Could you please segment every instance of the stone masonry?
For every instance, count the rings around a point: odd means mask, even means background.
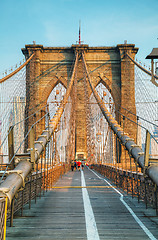
[[[135,82],[134,65],[125,55],[126,51],[133,59],[138,50],[134,44],[126,44],[118,45],[115,47],[90,47],[87,45],[73,45],[70,47],[43,47],[43,45],[38,45],[34,44],[32,45],[25,45],[25,49],[21,49],[27,60],[32,53],[36,54],[27,66],[26,73],[27,77],[26,84],[26,116],[27,116],[33,113],[35,108],[37,109],[41,109],[41,107],[46,105],[49,96],[51,92],[58,83],[61,83],[67,89],[71,77],[76,51],[80,50],[84,51],[85,58],[92,81],[95,87],[101,82],[111,93],[115,103],[115,109],[121,113],[126,115],[134,121],[136,121],[136,117],[122,108],[125,108],[134,113],[136,113],[135,98]],[[86,117],[84,114],[84,104],[83,82],[78,80],[77,84],[77,95],[76,124],[75,122],[76,130],[76,152],[83,152],[85,156],[87,156],[86,135]],[[136,126],[131,122],[125,120],[124,125],[124,129],[132,138],[136,139]],[[78,65],[78,79],[82,79],[81,68],[82,65]],[[117,111],[116,114],[116,118],[123,126],[123,121]],[[32,125],[33,118],[26,121],[26,128]],[[39,124],[36,134],[40,134],[44,126]],[[47,109],[43,108],[43,112]]]

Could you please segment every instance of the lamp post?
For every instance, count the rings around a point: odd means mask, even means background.
[[[146,58],[147,59],[151,59],[151,72],[152,76],[151,81],[153,83],[155,83],[154,68],[154,59],[158,59],[158,48],[153,48],[151,52]],[[156,69],[157,71],[157,66]]]

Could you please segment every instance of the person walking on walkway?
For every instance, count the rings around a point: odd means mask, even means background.
[[[78,169],[80,172],[81,161],[78,161],[77,163]]]
[[[73,172],[74,168],[74,161],[72,159],[71,164],[71,169]]]
[[[82,165],[81,166],[83,171],[84,167],[84,161],[82,161]]]
[[[75,159],[74,165],[74,169],[77,170],[77,163]]]

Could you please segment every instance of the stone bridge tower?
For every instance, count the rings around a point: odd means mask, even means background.
[[[136,114],[135,97],[135,83],[134,64],[126,57],[125,52],[127,52],[133,59],[138,50],[134,44],[122,44],[115,47],[90,47],[87,45],[73,45],[70,47],[43,47],[43,45],[38,45],[35,44],[31,45],[26,45],[22,51],[26,59],[32,54],[34,53],[34,57],[27,66],[26,73],[26,92],[27,96],[26,103],[26,116],[31,115],[34,111],[35,107],[39,109],[43,106],[45,106],[48,98],[51,92],[56,85],[60,83],[67,89],[71,76],[76,51],[80,50],[84,51],[85,59],[90,73],[91,70],[91,78],[95,87],[100,83],[102,83],[109,90],[113,97],[115,104],[115,109],[121,113],[127,115],[125,108]],[[85,118],[86,120],[85,111],[84,98],[82,93],[84,85],[82,77],[82,65],[79,61],[77,68],[77,94],[76,125],[76,153],[82,153],[87,157],[86,129]],[[132,138],[136,139],[136,126],[131,122],[125,120],[124,129]],[[136,117],[132,113],[129,117],[134,121],[136,121]],[[27,122],[27,127],[31,126],[33,119]],[[118,121],[121,121],[118,112],[116,112],[116,117]],[[42,130],[43,126],[39,126],[38,133]],[[43,107],[43,112],[46,110]]]

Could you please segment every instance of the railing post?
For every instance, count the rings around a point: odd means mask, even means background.
[[[15,167],[15,161],[13,157],[14,155],[14,135],[13,126],[10,127],[8,133],[9,131],[8,138],[8,144],[9,158],[9,162],[10,162],[12,158],[12,162],[10,164],[11,169],[14,169]]]
[[[23,216],[23,212],[24,200],[24,190],[22,190],[22,203],[21,212],[21,216]]]
[[[0,197],[0,240],[6,240],[6,230],[7,214],[7,206],[8,198],[6,197]]]
[[[139,117],[137,115],[137,128],[136,141],[137,146],[139,141],[138,136],[138,129],[139,125],[138,127],[139,119]]]
[[[139,181],[138,168],[138,164],[136,162],[136,166],[137,178],[137,192],[138,200],[138,204],[140,201],[140,197],[139,188],[140,186]]]
[[[53,135],[54,139],[53,140],[55,143],[55,159],[54,157],[55,161],[55,165],[57,161],[57,154],[56,156],[57,150],[56,137],[56,133],[57,131],[55,129],[55,133]]]
[[[145,190],[145,200],[146,210],[148,208],[147,199],[147,189],[146,182],[146,178],[144,178]]]
[[[31,161],[33,169],[35,169],[35,149],[34,145],[35,139],[35,128],[33,125],[32,127],[29,134],[30,147],[29,151],[30,149],[31,157]],[[32,176],[31,174],[30,181],[29,196],[29,210],[31,207],[31,200],[32,198],[31,199],[32,192],[31,194],[32,190]]]
[[[158,186],[156,184],[155,189],[155,205],[156,211],[156,215],[158,215]]]
[[[50,148],[51,146],[50,151],[50,188],[52,188],[52,168],[53,164],[52,161],[53,163],[52,155],[53,153],[52,148],[53,144],[52,146],[53,142],[52,144],[52,136],[50,139]]]
[[[31,162],[33,166],[33,170],[35,167],[35,149],[34,145],[35,139],[35,130],[33,125],[32,127],[29,134],[30,140],[30,146],[31,158]]]
[[[145,146],[144,161],[144,174],[145,172],[145,171],[149,164],[149,158],[150,144],[150,134],[148,130],[146,130],[146,137]]]
[[[35,130],[35,135],[34,136],[36,141],[36,125],[35,123],[34,132]],[[34,114],[34,122],[36,122],[36,114]]]
[[[44,181],[43,194],[44,195],[45,190],[45,186],[46,178],[45,180],[46,176],[45,174],[46,166],[46,152],[45,150],[44,157]]]
[[[38,171],[38,163],[36,164],[36,168],[35,181],[35,204],[37,201],[37,197],[38,193],[37,192],[37,185]]]
[[[150,143],[150,137],[151,137],[149,132],[150,131],[146,130],[146,138],[145,145],[144,160],[144,175],[145,191],[145,198],[146,210],[148,206],[147,200],[148,202],[147,197],[147,182],[145,172],[149,165],[149,159]]]
[[[48,166],[49,152],[49,142],[47,145],[46,157],[45,155],[46,159],[46,191],[47,193],[49,182],[48,170]]]
[[[29,210],[31,207],[31,195],[32,185],[31,187],[32,183],[32,174],[30,177],[30,181],[29,194]]]
[[[41,172],[40,176],[41,180],[40,185],[40,199],[41,197],[42,188],[43,180],[42,172],[43,170],[43,152],[41,155]]]
[[[11,204],[11,210],[10,223],[10,227],[13,227],[13,223],[14,209],[14,204],[15,198],[13,198]]]
[[[151,75],[152,73],[151,77],[152,75],[151,81],[155,81],[154,74],[154,59],[152,57],[151,62]]]

